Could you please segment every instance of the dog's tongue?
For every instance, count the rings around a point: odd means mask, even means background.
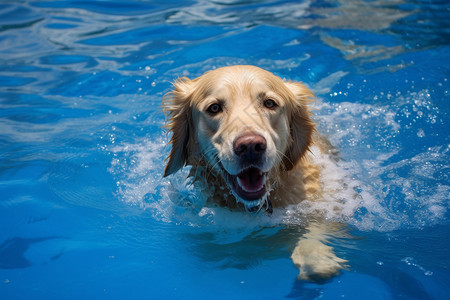
[[[265,174],[258,169],[256,168],[250,168],[238,174],[237,180],[240,186],[244,191],[249,192],[255,192],[259,191],[264,187],[265,181]]]

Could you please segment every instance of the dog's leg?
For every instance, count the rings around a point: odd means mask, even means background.
[[[332,235],[334,230],[329,228],[329,227],[334,225],[318,222],[312,222],[307,228],[308,232],[303,235],[298,242],[291,256],[292,261],[299,270],[298,278],[300,279],[316,281],[322,281],[330,278],[338,274],[340,270],[346,267],[347,261],[336,256],[333,250],[333,248],[325,244],[329,235]]]

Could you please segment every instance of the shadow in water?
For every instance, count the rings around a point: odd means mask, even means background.
[[[17,269],[26,268],[32,266],[32,264],[25,256],[26,251],[34,244],[43,242],[48,240],[61,238],[59,237],[31,238],[24,238],[14,237],[7,240],[0,245],[0,269]]]
[[[247,269],[258,265],[265,260],[272,260],[289,257],[298,239],[304,232],[299,232],[298,228],[267,227],[265,228],[257,229],[245,235],[233,233],[215,232],[189,233],[185,236],[187,244],[193,254],[199,257],[211,267],[224,269],[228,268]]]

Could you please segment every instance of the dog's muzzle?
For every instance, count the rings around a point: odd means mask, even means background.
[[[236,197],[238,201],[243,203],[248,211],[259,211],[265,205],[267,210],[272,210],[270,201],[268,199],[268,192],[266,184],[267,178],[267,173],[258,167],[262,165],[263,159],[266,153],[267,144],[265,138],[261,135],[250,132],[236,138],[232,145],[236,160],[242,168],[238,174],[234,175],[229,174],[222,165],[222,170],[224,171],[227,183]]]

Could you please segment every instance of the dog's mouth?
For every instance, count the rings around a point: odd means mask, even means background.
[[[263,198],[266,193],[266,174],[259,169],[254,167],[250,167],[242,171],[237,175],[234,176],[230,175],[232,180],[232,188],[235,193],[242,199],[248,201],[254,201]]]
[[[267,193],[266,183],[267,177],[267,173],[256,167],[249,167],[242,170],[236,175],[229,174],[223,166],[219,163],[223,172],[226,176],[226,181],[233,193],[238,198],[237,200],[244,203],[245,205],[250,207],[259,205],[260,203],[265,197]]]

